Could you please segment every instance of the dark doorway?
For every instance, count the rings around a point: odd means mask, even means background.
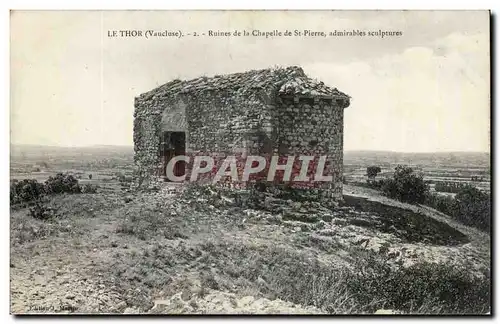
[[[161,149],[162,167],[161,174],[165,181],[170,181],[166,175],[166,168],[168,164],[173,157],[181,155],[185,155],[186,147],[186,139],[185,132],[163,132],[161,144]],[[185,174],[186,163],[183,161],[178,161],[174,166],[173,172],[175,176],[181,176]]]

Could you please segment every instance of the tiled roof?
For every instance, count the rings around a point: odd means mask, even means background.
[[[280,95],[302,96],[321,97],[342,97],[349,98],[347,95],[334,88],[329,87],[322,82],[306,77],[297,77],[299,78],[294,78],[288,81],[281,86],[279,90]]]
[[[201,77],[187,81],[175,80],[170,82],[140,96],[143,97],[151,97],[155,95],[166,95],[178,93],[191,93],[200,92],[208,90],[227,90],[229,89],[244,92],[263,88],[276,87],[281,95],[315,96],[330,97],[349,99],[350,97],[334,88],[328,87],[323,83],[310,78],[304,73],[303,69],[297,66],[291,66],[289,67],[277,68],[258,70],[253,70],[241,73],[228,74],[209,77]]]

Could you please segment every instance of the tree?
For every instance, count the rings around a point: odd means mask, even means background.
[[[376,179],[374,178],[381,172],[381,168],[378,166],[371,166],[367,167],[367,175],[370,180]]]
[[[399,165],[395,168],[395,172],[392,178],[386,180],[382,185],[382,191],[391,198],[410,203],[423,203],[429,191],[429,187],[423,179],[423,174],[416,174],[412,168],[404,165]]]

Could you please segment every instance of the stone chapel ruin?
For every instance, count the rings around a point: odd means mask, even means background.
[[[226,156],[237,156],[239,175],[241,171],[241,157],[253,155],[262,156],[268,159],[279,155],[280,165],[286,163],[287,159],[295,156],[307,155],[316,157],[307,170],[308,175],[314,173],[314,165],[318,163],[320,156],[325,156],[323,175],[330,175],[333,181],[312,183],[308,181],[280,181],[283,172],[278,171],[273,182],[302,188],[307,187],[333,198],[342,198],[343,150],[343,122],[344,110],[350,103],[349,96],[307,76],[300,67],[293,67],[267,69],[210,77],[200,77],[189,81],[174,80],[135,98],[134,133],[135,163],[142,178],[157,181],[168,181],[166,175],[167,165],[174,157],[182,155],[190,157],[202,156],[213,156],[218,166]],[[193,169],[193,160],[176,162],[172,170],[176,176],[185,175],[188,180]],[[263,180],[266,169],[239,184],[243,186],[249,182]],[[300,173],[301,161],[294,160],[292,179]]]

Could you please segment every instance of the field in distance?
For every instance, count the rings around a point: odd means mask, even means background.
[[[133,176],[133,146],[106,146],[72,147],[38,146],[34,145],[11,145],[11,179],[17,179],[34,178],[42,182],[58,172],[70,172],[80,177],[82,182],[103,183],[112,181],[113,177],[118,175]],[[344,151],[344,175],[348,182],[366,182],[366,168],[373,165],[381,167],[382,171],[377,178],[382,178],[391,176],[395,166],[399,164],[410,165],[416,170],[424,173],[424,178],[430,182],[432,191],[438,182],[449,183],[469,183],[482,190],[489,192],[491,175],[490,162],[490,154],[482,152],[406,153],[383,151]],[[89,179],[88,175],[92,173],[92,179]]]
[[[72,174],[79,179],[81,184],[89,183],[98,185],[104,189],[113,189],[118,183],[119,177],[131,178],[133,173],[133,158],[134,152],[132,146],[101,146],[79,147],[67,147],[24,145],[11,145],[10,158],[10,179],[36,179],[39,183],[60,172]]]
[[[431,190],[436,189],[436,184],[470,184],[486,192],[490,192],[491,180],[490,154],[485,152],[446,152],[424,153],[406,153],[382,151],[346,151],[344,154],[344,176],[348,182],[366,182],[366,168],[369,166],[379,166],[382,171],[376,178],[380,179],[392,176],[395,166],[399,164],[408,165],[424,174],[424,179],[430,182]]]

